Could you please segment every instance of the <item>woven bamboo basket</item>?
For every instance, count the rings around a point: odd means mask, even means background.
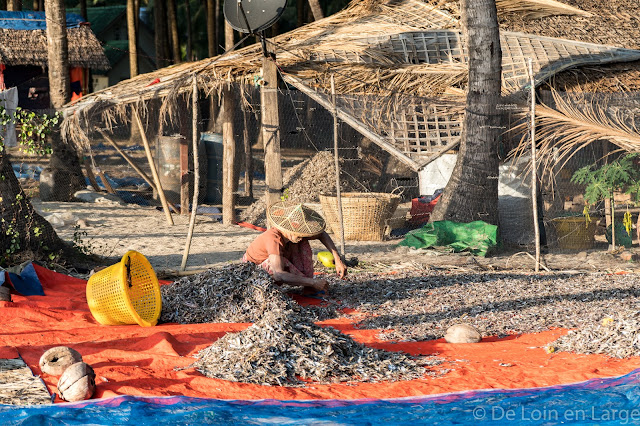
[[[399,203],[400,197],[394,194],[380,193],[342,193],[342,207],[345,236],[345,240],[366,241],[379,241],[383,240],[386,221],[391,218]],[[340,230],[339,225],[337,196],[319,195],[326,222],[333,234],[338,235]]]

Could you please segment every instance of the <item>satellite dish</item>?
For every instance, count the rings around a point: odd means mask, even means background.
[[[274,24],[280,17],[283,13],[288,0],[225,0],[223,8],[225,18],[232,28],[240,32],[247,33],[257,33],[264,30]]]

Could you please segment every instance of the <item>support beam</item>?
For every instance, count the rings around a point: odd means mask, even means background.
[[[133,105],[132,110],[133,119],[136,123],[142,138],[148,162],[152,172],[156,189],[161,201],[161,202],[167,221],[170,225],[174,225],[173,219],[169,210],[169,207],[156,169],[148,140],[140,118],[134,106]]]
[[[97,128],[96,130],[100,133],[105,140],[114,147],[119,154],[123,157],[134,170],[143,178],[153,191],[157,191],[155,185],[150,177],[134,163],[134,161],[121,149],[119,145],[106,134],[103,130]]]
[[[281,166],[280,139],[280,127],[278,109],[277,74],[277,68],[274,60],[265,56],[263,59],[263,67],[262,71],[263,79],[263,85],[261,88],[261,116],[262,118],[261,129],[263,137],[265,157],[265,170],[266,196],[267,206],[279,201],[283,188],[283,182]]]

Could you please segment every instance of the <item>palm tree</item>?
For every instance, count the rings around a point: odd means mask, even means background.
[[[57,235],[51,224],[36,212],[20,185],[14,173],[9,156],[2,147],[0,151],[0,245],[3,249],[0,255],[0,266],[7,266],[25,258],[25,253],[47,253],[56,252],[66,246]]]
[[[181,57],[179,37],[177,15],[176,0],[167,0],[167,14],[169,29],[173,61],[175,63],[181,62]]]
[[[70,87],[67,34],[65,9],[63,0],[45,0],[45,10],[47,21],[46,31],[48,54],[48,72],[51,106],[55,109],[59,109],[70,100]],[[52,138],[52,153],[48,167],[41,176],[41,198],[51,201],[69,201],[76,191],[85,187],[84,177],[81,170],[77,153],[75,149],[61,140],[59,133],[55,133]]]
[[[207,22],[207,30],[208,52],[209,57],[215,56],[217,51],[216,46],[217,39],[216,34],[217,36],[216,15],[215,9],[216,3],[214,0],[206,0]]]
[[[154,34],[155,40],[156,62],[157,68],[163,68],[169,64],[168,58],[169,54],[167,34],[167,18],[165,1],[161,0],[154,0]]]
[[[7,10],[10,11],[21,11],[22,9],[22,0],[7,0]]]
[[[127,0],[127,25],[128,41],[129,51],[130,73],[131,78],[138,75],[137,41],[136,14],[136,9],[135,0]]]
[[[497,106],[500,98],[501,84],[501,50],[495,0],[462,0],[461,4],[463,31],[466,39],[469,58],[469,78],[465,117],[457,162],[440,201],[436,206],[432,215],[432,220],[449,220],[465,223],[477,220],[482,220],[496,225],[498,221],[498,161],[497,150],[500,133],[500,116]]]

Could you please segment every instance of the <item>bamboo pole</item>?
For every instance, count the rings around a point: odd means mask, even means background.
[[[170,225],[174,225],[173,219],[163,190],[153,159],[148,140],[139,116],[135,108],[132,108],[132,115],[138,127],[144,145],[145,151],[151,170],[157,192],[160,198],[167,221]]]
[[[113,146],[116,150],[128,163],[146,182],[152,189],[154,191],[156,191],[155,185],[145,172],[139,168],[127,154],[121,149],[117,143],[108,136],[100,128],[95,129],[101,134],[103,138]]]
[[[540,270],[540,234],[538,218],[537,191],[537,165],[536,154],[535,131],[535,103],[536,99],[535,94],[535,85],[532,67],[532,59],[528,58],[528,68],[530,77],[531,101],[531,124],[530,122],[531,156],[532,168],[531,185],[532,203],[535,240],[535,271],[537,274]]]
[[[331,86],[333,109],[332,113],[333,117],[334,148],[334,156],[337,200],[338,216],[340,232],[341,255],[345,258],[345,238],[343,217],[340,180],[340,172],[338,148],[338,123],[337,108],[334,77],[332,73],[331,78]]]
[[[252,149],[251,144],[249,139],[248,118],[248,113],[243,106],[242,110],[243,118],[243,138],[245,161],[245,170],[244,193],[245,197],[253,197],[253,168]]]
[[[188,233],[182,260],[180,271],[185,271],[195,224],[196,214],[198,205],[199,187],[199,179],[200,175],[199,168],[198,143],[198,130],[197,126],[198,118],[198,90],[196,76],[194,74],[192,86],[192,138],[194,173],[194,183],[192,207]]]

